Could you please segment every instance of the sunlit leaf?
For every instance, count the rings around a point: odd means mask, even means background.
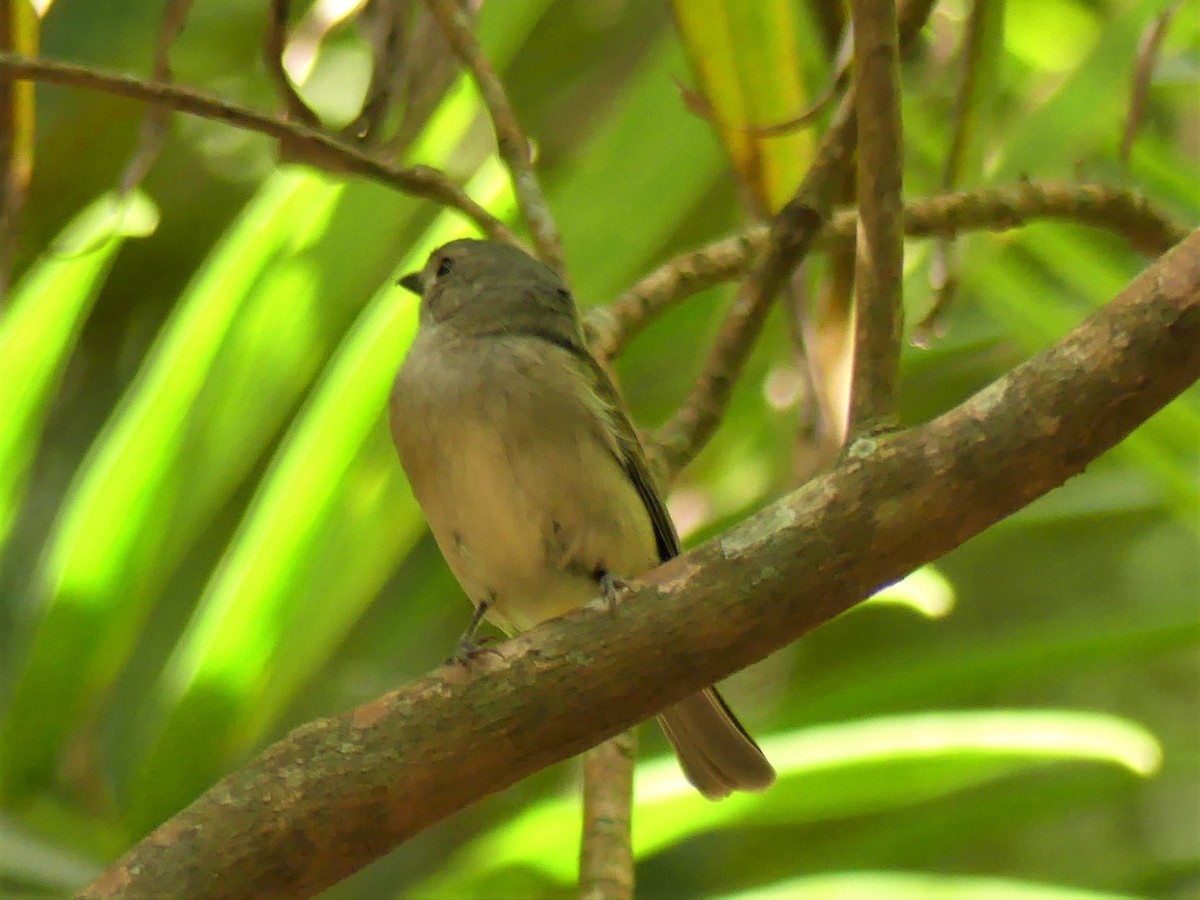
[[[883,589],[864,602],[870,605],[895,605],[907,607],[929,618],[942,618],[951,612],[955,603],[954,587],[936,567],[928,565],[919,568],[897,583]]]
[[[691,836],[744,822],[794,824],[895,809],[927,801],[1049,762],[1103,762],[1145,777],[1156,772],[1162,755],[1157,740],[1142,727],[1116,716],[1069,711],[1001,711],[929,713],[822,726],[766,738],[759,743],[780,774],[777,784],[765,794],[735,794],[719,803],[708,802],[685,782],[673,759],[660,759],[637,767],[634,848],[641,859]],[[462,850],[438,876],[422,885],[418,896],[432,897],[450,895],[494,871],[517,866],[535,869],[563,882],[572,878],[576,864],[571,852],[579,830],[580,810],[575,798],[556,798],[537,804]]]
[[[0,883],[13,887],[23,885],[47,895],[73,893],[99,873],[99,867],[25,830],[5,818],[0,820]]]
[[[930,650],[915,657],[893,658],[886,654],[873,663],[832,668],[809,685],[794,709],[807,719],[851,716],[918,702],[926,704],[953,703],[961,697],[965,686],[973,690],[990,690],[1017,679],[1036,679],[1098,667],[1131,665],[1178,651],[1200,646],[1200,621],[1193,620],[1163,625],[1149,625],[1127,619],[1060,626],[1056,630],[1025,628],[1027,632],[998,639],[994,635],[957,643],[949,649]]]
[[[811,152],[812,138],[806,130],[767,138],[751,131],[793,118],[806,107],[806,95],[801,84],[801,67],[796,45],[795,5],[789,0],[746,3],[735,0],[678,0],[673,4],[680,34],[709,105],[715,127],[743,183],[751,191],[761,212],[773,212],[791,195],[798,183]]]
[[[822,874],[775,884],[765,888],[728,895],[727,900],[851,900],[872,900],[885,897],[889,900],[1135,900],[1132,895],[1009,878],[905,872],[867,872],[863,871]]]
[[[17,285],[6,313],[0,319],[0,422],[5,423],[0,430],[0,547],[4,544],[20,501],[20,491],[40,438],[41,428],[52,394],[111,263],[126,237],[150,235],[157,223],[157,210],[145,196],[136,193],[122,202],[110,194],[100,198],[78,215]]]
[[[204,430],[190,431],[199,400],[210,383],[220,350],[253,299],[263,273],[277,257],[318,236],[340,189],[322,176],[293,170],[274,177],[192,281],[122,403],[92,447],[68,493],[41,566],[39,582],[43,619],[5,724],[13,788],[28,788],[50,776],[62,740],[88,702],[112,678],[137,636],[154,598],[146,586],[163,576],[164,558],[181,551],[202,521],[177,515],[178,494],[229,474],[185,466],[203,459]],[[227,446],[217,445],[218,452],[244,466],[252,460],[231,456]],[[74,678],[60,677],[69,660]],[[259,386],[250,383],[242,385],[243,396]]]
[[[231,758],[248,750],[325,660],[424,527],[381,424],[391,380],[416,329],[417,300],[392,279],[367,306],[293,424],[166,670],[156,701],[165,718],[147,760],[136,768],[134,816],[151,826],[211,781]],[[397,276],[420,268],[431,249],[465,232],[459,216],[445,211],[398,265]],[[478,174],[469,189],[479,202],[512,214],[511,196],[501,199],[506,181],[495,159]],[[181,753],[191,760],[186,770],[175,764]]]

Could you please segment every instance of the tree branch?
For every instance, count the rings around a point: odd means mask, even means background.
[[[185,87],[148,81],[129,76],[102,72],[86,67],[29,58],[9,53],[0,53],[0,71],[14,78],[75,87],[107,93],[165,107],[263,134],[281,141],[291,152],[303,151],[305,161],[337,173],[351,174],[369,178],[401,192],[430,200],[458,210],[475,223],[488,238],[518,245],[515,235],[501,221],[478,204],[439,170],[427,166],[397,167],[372,157],[361,150],[325,133],[296,122],[288,122]]]
[[[464,806],[633,726],[663,708],[788,644],[919,565],[935,559],[1070,478],[1200,377],[1200,233],[1199,229],[1060,341],[933,422],[875,440],[860,440],[844,462],[724,534],[644,575],[614,613],[600,600],[495,647],[470,667],[450,666],[348,713],[303,726],[225,779],[139,844],[82,893],[82,897],[294,897],[312,895]],[[655,660],[656,679],[642,678],[646,659]]]
[[[895,0],[852,0],[857,118],[857,177],[858,221],[854,286],[854,349],[851,381],[848,435],[852,438],[894,426],[897,422],[897,389],[903,321],[902,291],[903,250],[902,135],[898,62],[899,48]]]
[[[1007,230],[1041,219],[1063,219],[1118,234],[1146,255],[1159,255],[1181,240],[1187,232],[1145,198],[1133,192],[1097,184],[1065,184],[1031,181],[1008,186],[943,194],[910,202],[904,209],[903,222],[907,237],[952,236],[976,230]],[[617,357],[637,334],[671,308],[698,292],[744,276],[767,248],[768,227],[758,226],[698,249],[681,254],[643,278],[609,305],[589,310],[588,323],[595,351],[610,359]],[[850,246],[857,230],[857,214],[853,209],[838,212],[816,238],[814,249],[823,251]]]
[[[951,122],[951,137],[940,185],[946,191],[957,190],[967,174],[969,161],[972,170],[979,171],[982,154],[976,150],[982,143],[977,136],[987,98],[992,92],[1003,44],[1003,0],[977,0],[971,4],[963,38],[961,70]],[[911,331],[911,339],[917,346],[927,346],[943,329],[943,323],[955,296],[958,281],[956,248],[951,238],[938,238],[932,251],[929,282],[932,288],[932,302],[926,314]]]
[[[123,195],[130,193],[142,182],[161,153],[169,132],[169,107],[152,104],[145,111],[140,128],[138,144],[127,164],[119,185],[119,193]],[[153,68],[153,79],[161,84],[173,83],[173,75],[170,64],[170,50],[186,23],[193,0],[170,0],[164,10],[157,43]]]
[[[579,889],[578,896],[583,900],[626,900],[634,896],[634,863],[631,835],[633,795],[633,773],[637,750],[636,732],[628,730],[584,752],[583,838],[581,846]]]
[[[773,218],[767,234],[765,251],[760,262],[742,285],[690,393],[670,421],[660,428],[649,451],[667,472],[677,472],[690,461],[714,433],[724,413],[734,385],[751,352],[776,294],[808,252],[830,215],[834,188],[850,161],[855,125],[853,88],[842,100],[796,193]]]
[[[541,260],[561,275],[565,272],[560,237],[533,166],[530,144],[520,128],[501,82],[476,40],[470,20],[454,0],[426,0],[428,8],[436,19],[448,42],[473,76],[493,124],[498,150],[510,172],[516,199],[532,236]]]
[[[271,0],[268,16],[268,23],[264,38],[263,57],[265,67],[284,105],[286,120],[299,122],[314,129],[320,129],[320,119],[303,99],[290,79],[284,64],[284,55],[287,43],[287,31],[290,12],[290,0]]]

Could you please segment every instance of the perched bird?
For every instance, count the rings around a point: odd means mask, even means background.
[[[622,577],[635,576],[680,553],[679,537],[652,480],[642,448],[615,386],[588,349],[574,299],[559,275],[515,247],[487,241],[456,240],[433,251],[422,271],[403,277],[400,283],[421,296],[418,333],[396,378],[390,401],[390,428],[402,464],[447,563],[476,609],[456,655],[470,652],[475,629],[484,617],[509,634],[523,631],[605,593],[611,597]],[[705,796],[716,800],[736,790],[761,791],[774,782],[775,771],[715,690],[708,688],[663,711],[658,717],[689,781]]]

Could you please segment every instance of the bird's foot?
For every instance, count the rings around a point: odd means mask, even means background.
[[[453,652],[445,661],[445,665],[467,665],[484,652],[494,652],[489,645],[496,642],[495,638],[488,636],[481,637],[477,639],[470,636],[464,635],[457,643]]]
[[[611,572],[602,569],[598,573],[598,583],[601,589],[602,595],[608,606],[610,613],[614,613],[619,603],[619,594],[623,591],[628,590],[629,586],[625,580]]]
[[[467,627],[457,643],[453,653],[446,660],[447,665],[453,664],[466,665],[486,649],[486,644],[491,642],[490,638],[484,638],[476,639],[475,634],[494,599],[493,597],[477,603],[471,619]]]

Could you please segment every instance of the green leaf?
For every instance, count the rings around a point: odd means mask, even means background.
[[[1128,99],[1128,84],[1143,27],[1162,7],[1160,0],[1139,0],[1124,7],[1100,30],[1095,17],[1088,17],[1083,8],[1066,0],[1049,4],[1038,0],[1008,0],[1005,29],[1008,48],[1041,69],[1063,69],[1070,73],[1057,84],[1039,81],[1027,86],[1027,91],[1054,88],[1046,100],[1012,121],[1009,132],[998,148],[998,160],[990,167],[993,180],[1004,181],[1022,177],[1047,177],[1073,173],[1083,159],[1114,156],[1118,138],[1114,123],[1122,120]],[[1069,53],[1077,48],[1090,48],[1091,52],[1080,64],[1071,63]],[[1056,168],[1047,172],[1047,163]]]
[[[150,826],[187,802],[229,764],[257,744],[284,707],[317,672],[424,528],[381,423],[392,378],[417,328],[417,300],[392,278],[368,305],[291,427],[164,673],[152,704],[161,720],[150,728],[159,733],[145,760],[135,767],[133,815],[139,827]],[[433,248],[465,232],[458,215],[444,211],[398,266],[397,275],[418,269]],[[510,195],[500,199],[507,181],[494,159],[468,188],[480,202],[513,213]]]
[[[727,896],[727,900],[851,900],[868,900],[872,898],[887,898],[891,900],[1135,900],[1131,895],[1009,878],[908,872],[836,872],[797,879]]]
[[[943,618],[953,610],[956,601],[954,588],[947,578],[933,565],[927,565],[919,568],[900,581],[881,590],[863,602],[868,605],[891,605],[907,607],[929,618]]]
[[[1137,620],[1116,621],[1075,623],[1052,634],[1044,627],[1026,629],[1028,633],[998,640],[994,635],[956,642],[944,650],[925,650],[914,656],[886,654],[873,663],[831,668],[807,686],[804,698],[792,706],[792,713],[810,720],[849,716],[916,703],[924,705],[956,702],[967,685],[971,691],[997,689],[1016,680],[1048,679],[1062,673],[1151,660],[1172,652],[1200,646],[1200,621],[1148,627]]]
[[[798,184],[812,151],[812,138],[806,129],[775,137],[761,137],[748,132],[753,128],[773,125],[796,117],[805,107],[805,94],[801,82],[801,66],[796,44],[797,24],[792,0],[763,0],[751,4],[734,0],[676,0],[673,4],[680,34],[709,105],[717,131],[735,168],[762,212],[773,212],[787,200]]]
[[[666,36],[649,49],[638,70],[628,78],[608,115],[578,153],[577,163],[568,173],[551,173],[547,186],[548,200],[557,215],[576,292],[581,299],[608,302],[628,284],[640,266],[650,266],[679,224],[680,211],[699,203],[726,168],[719,149],[704,123],[684,112],[670,83],[671,74],[685,64],[677,44]],[[645,122],[656,122],[655,142],[645,141]],[[654,149],[657,142],[670,144],[673,153],[666,156]],[[635,211],[632,215],[612,215],[613,209]]]
[[[1076,711],[1009,710],[935,713],[889,717],[816,727],[770,737],[759,743],[780,774],[777,784],[763,795],[736,794],[717,804],[704,800],[684,781],[672,757],[640,765],[637,769],[634,842],[635,856],[642,859],[693,836],[747,822],[792,825],[897,809],[928,801],[1032,767],[1063,761],[1107,763],[1146,777],[1156,772],[1162,752],[1155,738],[1142,727],[1116,716]],[[463,849],[442,868],[444,872],[420,886],[413,896],[432,897],[453,895],[509,866],[534,869],[565,883],[573,877],[576,863],[573,852],[582,817],[574,797],[545,800]]]
[[[152,233],[158,221],[154,205],[140,193],[122,200],[108,193],[92,203],[67,226],[48,251],[35,262],[14,290],[9,309],[0,320],[0,421],[5,425],[0,430],[0,547],[5,543],[20,503],[23,484],[38,444],[45,416],[58,381],[111,264],[127,237],[141,237]]]
[[[13,885],[22,884],[34,889],[56,895],[73,894],[99,874],[100,868],[93,862],[85,860],[18,826],[6,818],[0,818],[0,883],[11,889]]]
[[[267,303],[283,298],[264,289],[263,276],[276,260],[315,240],[328,220],[340,188],[320,175],[295,169],[273,176],[193,279],[125,397],[90,450],[68,491],[37,578],[43,617],[5,723],[3,747],[10,763],[9,790],[25,791],[50,779],[62,741],[92,700],[112,679],[136,640],[155,597],[150,588],[162,580],[204,522],[200,516],[180,514],[180,497],[200,486],[238,477],[236,468],[218,472],[220,460],[204,456],[207,450],[243,468],[253,462],[208,431],[197,404],[212,381],[225,340],[263,327],[262,319],[244,314],[260,296]],[[238,355],[229,374],[241,382],[241,396],[278,399],[244,374],[248,361]],[[257,333],[283,347],[274,333]]]

